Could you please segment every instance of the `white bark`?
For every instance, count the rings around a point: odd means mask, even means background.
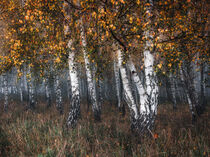
[[[157,108],[158,100],[157,102],[158,92],[158,87],[157,85],[155,73],[153,68],[154,62],[154,57],[151,51],[152,51],[153,47],[153,40],[152,42],[153,36],[151,32],[151,28],[149,27],[145,30],[144,34],[146,41],[144,51],[144,56],[145,74],[146,92],[148,96],[148,102],[150,106],[150,114],[152,114],[156,115],[157,113]],[[147,1],[151,4],[148,6],[147,5],[146,14],[146,20],[149,24],[151,27],[151,14],[152,16],[151,10],[153,6],[153,0],[149,0]]]
[[[154,113],[156,116],[157,112],[157,108],[158,100],[157,101],[158,93],[158,87],[156,82],[155,73],[153,67],[154,61],[154,57],[149,50],[145,50],[147,51],[144,51],[144,56],[145,70],[145,74],[146,82],[145,80],[146,86],[146,92],[148,96],[148,100],[150,105],[150,109],[152,114]]]
[[[32,109],[35,108],[35,91],[34,82],[34,78],[32,77],[32,73],[30,65],[28,68],[28,73],[29,77],[27,78],[28,80],[27,81],[28,85],[27,89],[28,87],[28,95],[29,101],[28,108]]]
[[[67,89],[70,90],[71,90],[71,108],[68,116],[67,123],[68,126],[73,128],[76,126],[78,119],[80,116],[80,84],[78,76],[78,72],[75,59],[75,53],[76,55],[75,49],[73,46],[73,42],[69,35],[71,34],[68,22],[64,23],[64,33],[67,39],[68,55],[69,77],[68,81],[70,86],[71,87]],[[67,19],[69,18],[69,14],[68,10],[69,10],[67,2],[64,1],[63,10],[64,8],[65,14],[65,18]],[[68,90],[68,97],[70,96],[69,93],[70,93]]]
[[[72,41],[70,40],[68,41],[69,55],[68,59],[69,69],[69,73],[71,84],[72,97],[71,106],[71,110],[68,117],[67,124],[72,127],[74,127],[75,126],[80,115],[80,92],[79,83],[78,74],[76,69],[75,58],[75,52],[73,47],[72,46]]]
[[[131,72],[131,76],[137,88],[138,94],[139,92],[140,99],[139,106],[140,114],[147,114],[149,111],[149,107],[146,102],[147,102],[147,95],[142,83],[139,77],[136,69],[131,59],[130,59],[128,63],[128,66]]]
[[[56,107],[60,113],[61,115],[63,113],[62,98],[61,85],[60,80],[58,74],[56,74],[55,78],[54,82],[55,81],[54,83],[55,87],[56,101]]]
[[[47,103],[47,107],[50,107],[51,105],[51,93],[50,86],[49,77],[51,76],[46,76],[45,84],[45,88]]]
[[[20,92],[20,101],[23,102],[23,87],[24,89],[23,81],[23,77],[25,76],[22,76],[20,80],[20,90],[19,88]]]
[[[94,81],[91,73],[90,62],[88,56],[87,49],[87,45],[85,35],[84,28],[83,24],[82,19],[80,19],[81,29],[80,31],[81,35],[82,44],[84,57],[86,73],[88,86],[88,91],[90,95],[91,99],[92,107],[94,114],[95,118],[97,119],[99,118],[100,120],[100,109],[99,105],[97,101],[96,90],[96,86],[95,86],[93,81]]]
[[[120,74],[118,62],[115,60],[114,61],[114,67],[115,81],[117,94],[118,106],[119,109],[121,106],[122,97],[121,92],[122,89],[121,88]]]
[[[190,95],[190,90],[187,84],[186,83],[186,76],[185,78],[183,70],[181,67],[180,71],[180,75],[182,83],[183,81],[184,87],[184,92],[186,93],[187,99],[189,106],[189,108],[191,112],[193,120],[194,120],[195,116],[194,108],[195,108],[194,104],[193,103],[192,97]]]
[[[23,70],[23,84],[24,88],[23,89],[24,93],[23,91],[24,95],[25,96],[23,96],[25,100],[27,100],[28,102],[29,97],[28,93],[29,95],[29,91],[27,79],[27,69],[25,64],[24,63]]]
[[[26,2],[28,1],[26,0],[21,0],[21,4],[23,8],[24,7]]]
[[[99,110],[100,112],[101,110],[101,104],[102,106],[101,102],[102,104],[101,90],[100,78],[96,75],[97,69],[97,68],[94,64],[92,67],[93,81],[93,83],[94,87],[98,87],[96,89],[96,98]],[[98,79],[96,82],[96,77]]]
[[[118,61],[120,69],[121,77],[122,77],[123,87],[125,95],[126,100],[129,108],[131,112],[131,118],[132,116],[136,119],[138,119],[139,116],[138,111],[137,105],[136,105],[134,97],[133,97],[131,88],[128,77],[127,75],[125,66],[123,64],[123,55],[121,50],[119,48],[117,51],[118,57]]]
[[[79,85],[79,81],[77,72],[76,68],[75,59],[75,52],[73,51],[69,51],[68,63],[69,65],[69,73],[71,85],[72,95],[78,95],[80,94]],[[71,47],[71,41],[69,41],[68,46],[70,49]]]

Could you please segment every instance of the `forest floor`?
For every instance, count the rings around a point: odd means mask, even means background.
[[[28,157],[32,156],[41,157],[71,157],[75,156],[88,157],[115,157],[127,157],[131,156],[142,157],[197,157],[210,157],[210,149],[209,145],[210,139],[210,107],[207,107],[207,111],[200,117],[195,125],[191,125],[191,118],[188,107],[187,105],[179,105],[177,110],[173,112],[172,105],[166,104],[159,105],[158,114],[153,132],[154,136],[146,136],[139,138],[130,131],[129,114],[127,110],[126,114],[124,117],[114,105],[104,104],[101,122],[94,122],[91,110],[88,113],[86,107],[82,107],[82,118],[75,129],[67,129],[66,125],[66,121],[68,114],[67,106],[63,115],[61,115],[57,112],[55,106],[47,109],[44,104],[40,104],[34,111],[24,110],[24,106],[21,104],[11,103],[8,113],[3,113],[1,107],[0,116],[0,156],[5,157],[9,156],[14,157]]]

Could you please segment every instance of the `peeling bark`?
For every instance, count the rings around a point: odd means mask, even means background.
[[[81,29],[80,31],[81,35],[82,44],[84,57],[85,62],[85,66],[87,79],[88,88],[88,92],[90,96],[92,105],[92,108],[94,115],[95,120],[99,121],[101,119],[100,117],[101,115],[101,111],[97,100],[96,89],[96,85],[95,87],[93,80],[94,82],[93,77],[91,71],[90,62],[88,56],[87,49],[87,45],[85,37],[84,27],[83,24],[82,19],[80,19]]]
[[[130,84],[126,70],[125,65],[123,63],[123,55],[121,50],[119,48],[117,51],[118,57],[117,55],[118,59],[118,63],[120,68],[121,77],[122,77],[123,86],[125,97],[125,99],[129,108],[130,112],[131,121],[132,125],[134,125],[136,128],[135,124],[137,120],[138,122],[139,114],[138,109],[136,104],[135,102],[134,95],[133,97],[132,92]]]
[[[72,95],[71,98],[71,107],[68,118],[67,123],[68,126],[74,128],[76,126],[78,119],[80,116],[80,94],[79,81],[77,71],[75,60],[75,52],[72,46],[72,42],[70,39],[68,43],[69,53],[68,61],[69,67],[69,73],[71,84]]]

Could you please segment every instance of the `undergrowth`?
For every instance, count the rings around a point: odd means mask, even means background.
[[[127,156],[142,157],[151,157],[155,156],[162,157],[207,157],[210,155],[209,142],[210,129],[209,114],[209,107],[203,116],[201,116],[195,125],[192,125],[190,115],[187,106],[183,105],[178,106],[177,111],[173,111],[171,106],[167,104],[160,105],[155,127],[152,132],[153,136],[144,136],[140,138],[133,134],[130,129],[129,118],[129,113],[127,112],[125,116],[118,112],[117,108],[108,104],[103,105],[102,122],[95,122],[91,112],[82,107],[82,117],[79,121],[77,127],[74,129],[68,129],[66,126],[66,119],[68,115],[68,110],[66,106],[63,116],[57,112],[55,107],[47,108],[46,109],[45,104],[40,104],[35,111],[27,110],[26,112],[23,105],[11,105],[8,113],[0,112],[0,156],[7,157],[28,157],[32,156],[41,157],[72,157],[77,156],[86,157],[90,156],[99,157],[110,157],[114,156],[119,157]]]

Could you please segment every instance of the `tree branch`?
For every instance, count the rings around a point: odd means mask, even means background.
[[[124,50],[127,51],[127,48],[125,44],[118,38],[117,37],[113,31],[111,30],[113,29],[109,29],[114,39],[122,46],[123,46]]]

